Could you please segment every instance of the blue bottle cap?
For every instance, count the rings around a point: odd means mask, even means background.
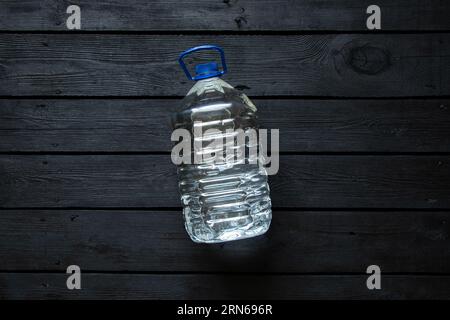
[[[208,78],[213,77],[220,75],[220,73],[218,69],[218,64],[215,62],[210,62],[208,63],[196,65],[195,70],[197,79],[198,78],[204,79]]]
[[[196,47],[187,50],[181,54],[178,60],[183,70],[188,78],[195,81],[208,78],[221,76],[227,72],[227,66],[226,64],[223,50],[220,47],[212,45],[204,45]],[[217,62],[210,62],[202,64],[196,65],[195,69],[196,75],[192,76],[189,71],[184,62],[184,57],[194,52],[200,51],[204,51],[207,50],[214,50],[220,53],[222,67],[220,71]]]

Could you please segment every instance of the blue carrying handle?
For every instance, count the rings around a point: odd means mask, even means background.
[[[188,78],[188,79],[196,81],[199,80],[213,76],[220,76],[226,73],[227,71],[227,66],[225,61],[225,57],[223,49],[217,46],[213,45],[203,45],[201,46],[194,47],[192,48],[187,50],[182,53],[181,54],[178,60],[178,61],[182,68]],[[202,75],[192,76],[189,71],[185,63],[184,62],[184,58],[188,55],[194,52],[202,51],[206,51],[208,50],[214,50],[219,52],[221,57],[222,70],[214,74],[210,74],[207,76]]]

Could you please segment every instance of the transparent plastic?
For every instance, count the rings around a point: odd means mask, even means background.
[[[236,145],[237,141],[227,142],[226,147],[245,151],[245,157],[239,161],[229,155],[222,158],[222,162],[212,158],[206,158],[196,164],[182,164],[178,166],[179,184],[186,230],[194,242],[213,243],[242,239],[261,235],[268,230],[271,220],[271,202],[266,171],[261,164],[261,155],[255,155],[248,151],[252,143],[245,139],[244,145]],[[212,138],[220,137],[225,138],[227,129],[241,129],[245,131],[251,129],[257,129],[256,108],[246,95],[238,91],[221,79],[214,77],[198,81],[182,101],[180,110],[174,115],[173,122],[174,129],[181,128],[189,130],[194,138],[194,127],[201,126],[202,132],[212,128],[217,130],[213,137],[206,135],[195,138],[201,140],[203,151],[211,151],[209,145]],[[250,161],[250,157],[258,157],[255,162]],[[196,150],[192,147],[191,152],[201,152]]]

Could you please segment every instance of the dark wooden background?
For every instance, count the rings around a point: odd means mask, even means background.
[[[450,298],[450,2],[435,0],[377,0],[382,12],[382,31],[366,30],[366,9],[373,1],[349,0],[308,0],[126,1],[0,0],[0,298],[182,298],[375,299]],[[208,42],[224,47],[230,70],[225,80],[249,95],[258,107],[262,127],[281,129],[281,161],[279,174],[270,178],[274,210],[272,228],[263,237],[218,245],[193,244],[183,229],[175,166],[170,161],[170,132],[168,117],[193,83],[186,80],[176,61],[180,51]],[[66,7],[71,4],[81,5],[82,31],[66,31]],[[73,263],[82,268],[82,290],[67,291],[65,269]],[[366,289],[366,267],[373,264],[382,267],[382,291]]]

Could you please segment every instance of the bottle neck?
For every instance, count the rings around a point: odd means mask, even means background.
[[[215,81],[219,80],[219,77],[210,77],[212,78],[200,79],[202,80],[197,80],[196,83],[203,82],[203,83]]]
[[[198,80],[188,93],[188,95],[195,93],[199,95],[203,94],[206,91],[215,91],[224,92],[222,87],[232,87],[218,77],[212,77],[210,78]]]

